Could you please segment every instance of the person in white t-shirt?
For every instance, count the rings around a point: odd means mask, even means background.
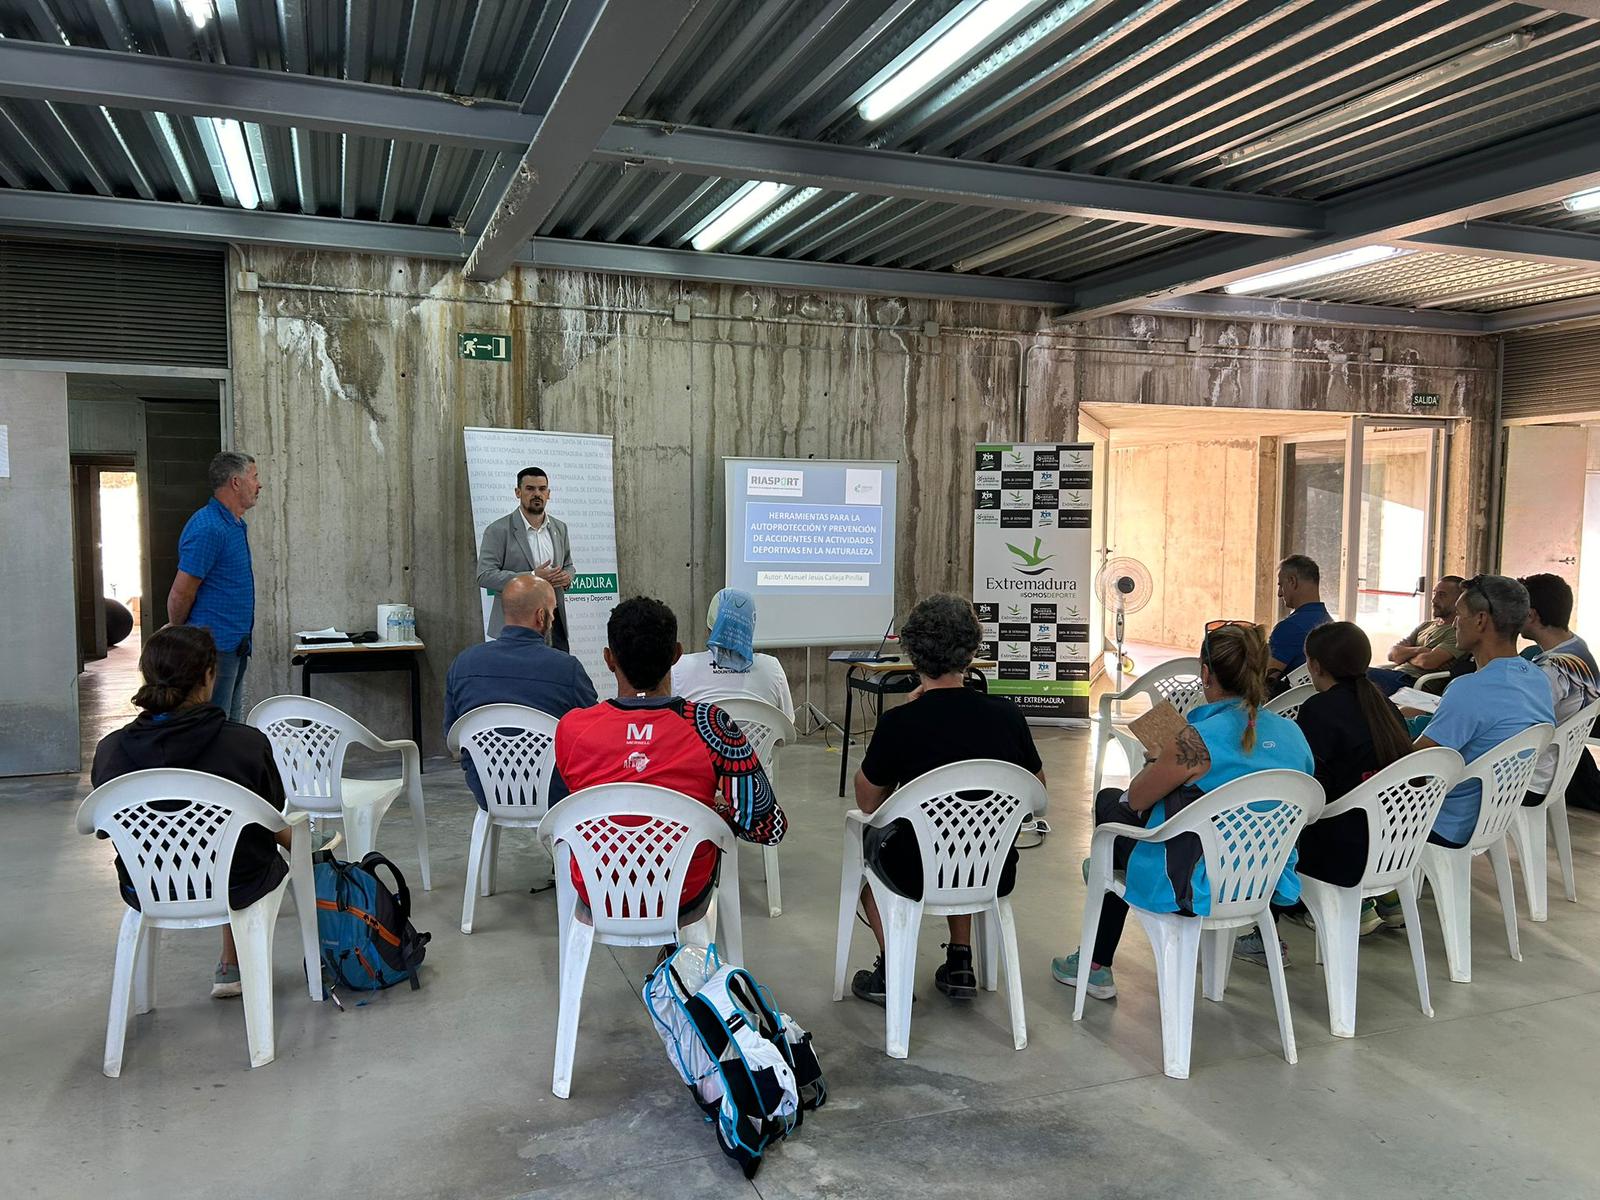
[[[672,693],[687,700],[704,701],[732,695],[748,696],[765,701],[782,711],[791,722],[795,716],[789,684],[782,666],[774,656],[753,652],[756,611],[753,596],[737,589],[725,588],[714,594],[707,612],[708,650],[682,656],[672,669]]]

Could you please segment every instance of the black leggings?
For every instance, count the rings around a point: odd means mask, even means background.
[[[1105,892],[1092,957],[1092,964],[1110,967],[1124,929],[1130,906],[1114,892]],[[1124,823],[1145,827],[1150,811],[1135,813],[1124,801],[1124,790],[1116,788],[1105,788],[1097,796],[1095,802],[1095,824]],[[1125,870],[1135,843],[1131,839],[1118,837],[1113,845],[1113,870]]]

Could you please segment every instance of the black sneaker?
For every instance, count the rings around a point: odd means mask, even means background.
[[[969,946],[948,945],[947,950],[947,960],[935,971],[935,983],[938,990],[954,1000],[971,1000],[977,996],[977,981],[972,962],[972,952]]]
[[[851,991],[856,997],[868,1002],[882,1006],[886,1005],[886,987],[884,959],[881,954],[876,958],[872,970],[858,970],[852,978]]]

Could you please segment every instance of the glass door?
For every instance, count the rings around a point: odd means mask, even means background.
[[[1359,417],[1349,419],[1343,432],[1286,439],[1282,449],[1282,554],[1307,554],[1321,569],[1323,600],[1337,618],[1353,620],[1369,634],[1376,658],[1428,616],[1428,597],[1438,572],[1441,474],[1448,431],[1445,422],[1409,422]]]
[[[1430,616],[1429,596],[1438,571],[1438,485],[1444,433],[1443,427],[1382,424],[1371,418],[1356,419],[1361,461],[1358,523],[1353,558],[1355,592],[1353,606],[1345,595],[1343,611],[1354,611],[1354,621],[1368,633],[1376,658]]]

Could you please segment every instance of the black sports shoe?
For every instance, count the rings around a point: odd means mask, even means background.
[[[858,998],[882,1006],[886,1005],[886,988],[884,958],[880,953],[875,960],[872,970],[858,970],[852,978],[851,991]]]
[[[971,1000],[977,996],[977,981],[972,962],[972,952],[970,946],[947,945],[947,961],[935,970],[935,983],[937,988],[953,1000]]]

